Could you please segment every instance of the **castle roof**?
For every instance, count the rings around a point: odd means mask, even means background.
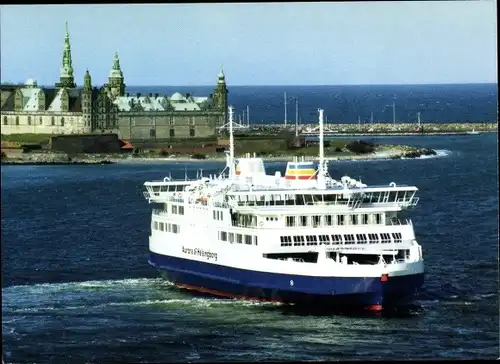
[[[61,112],[61,99],[62,89],[34,87],[11,87],[2,85],[0,88],[1,94],[1,111],[7,112],[11,112],[15,111],[15,97],[18,89],[22,95],[21,104],[23,112],[35,112],[44,111]],[[69,112],[82,112],[81,93],[81,89],[67,89],[69,97]],[[45,100],[45,104],[40,109],[40,98],[44,96]]]

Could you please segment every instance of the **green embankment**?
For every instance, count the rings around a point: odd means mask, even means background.
[[[48,142],[52,134],[39,134],[28,133],[24,134],[1,134],[1,141],[6,142],[24,144],[36,144],[44,142]]]

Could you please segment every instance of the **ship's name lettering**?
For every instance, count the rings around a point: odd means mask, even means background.
[[[185,254],[199,256],[207,258],[208,260],[213,259],[217,262],[217,253],[211,252],[212,251],[207,251],[197,248],[193,249],[182,246],[182,252]]]

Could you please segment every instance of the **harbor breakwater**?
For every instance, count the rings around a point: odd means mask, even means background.
[[[362,133],[370,134],[371,133],[380,133],[395,134],[399,133],[403,135],[407,133],[410,134],[464,134],[473,130],[480,132],[498,132],[498,123],[430,123],[420,123],[421,129],[418,129],[418,123],[364,123],[359,124],[349,123],[326,122],[325,125],[325,132],[353,133],[357,134]],[[264,123],[251,125],[251,128],[264,129],[282,129],[286,127],[284,123]],[[311,131],[318,128],[318,122],[314,123],[300,124],[298,126],[300,132],[304,132]],[[287,128],[295,129],[295,122],[289,122]]]

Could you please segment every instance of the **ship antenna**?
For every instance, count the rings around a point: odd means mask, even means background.
[[[233,124],[233,107],[229,105],[229,142],[230,146],[229,165],[229,176],[231,180],[234,179],[234,145]]]
[[[185,163],[185,180],[186,182],[188,178],[187,177],[187,166]]]
[[[320,188],[325,188],[325,174],[324,167],[325,163],[324,152],[324,141],[323,114],[324,110],[322,109],[318,109],[319,115],[319,161],[318,176],[317,180],[319,189]]]

